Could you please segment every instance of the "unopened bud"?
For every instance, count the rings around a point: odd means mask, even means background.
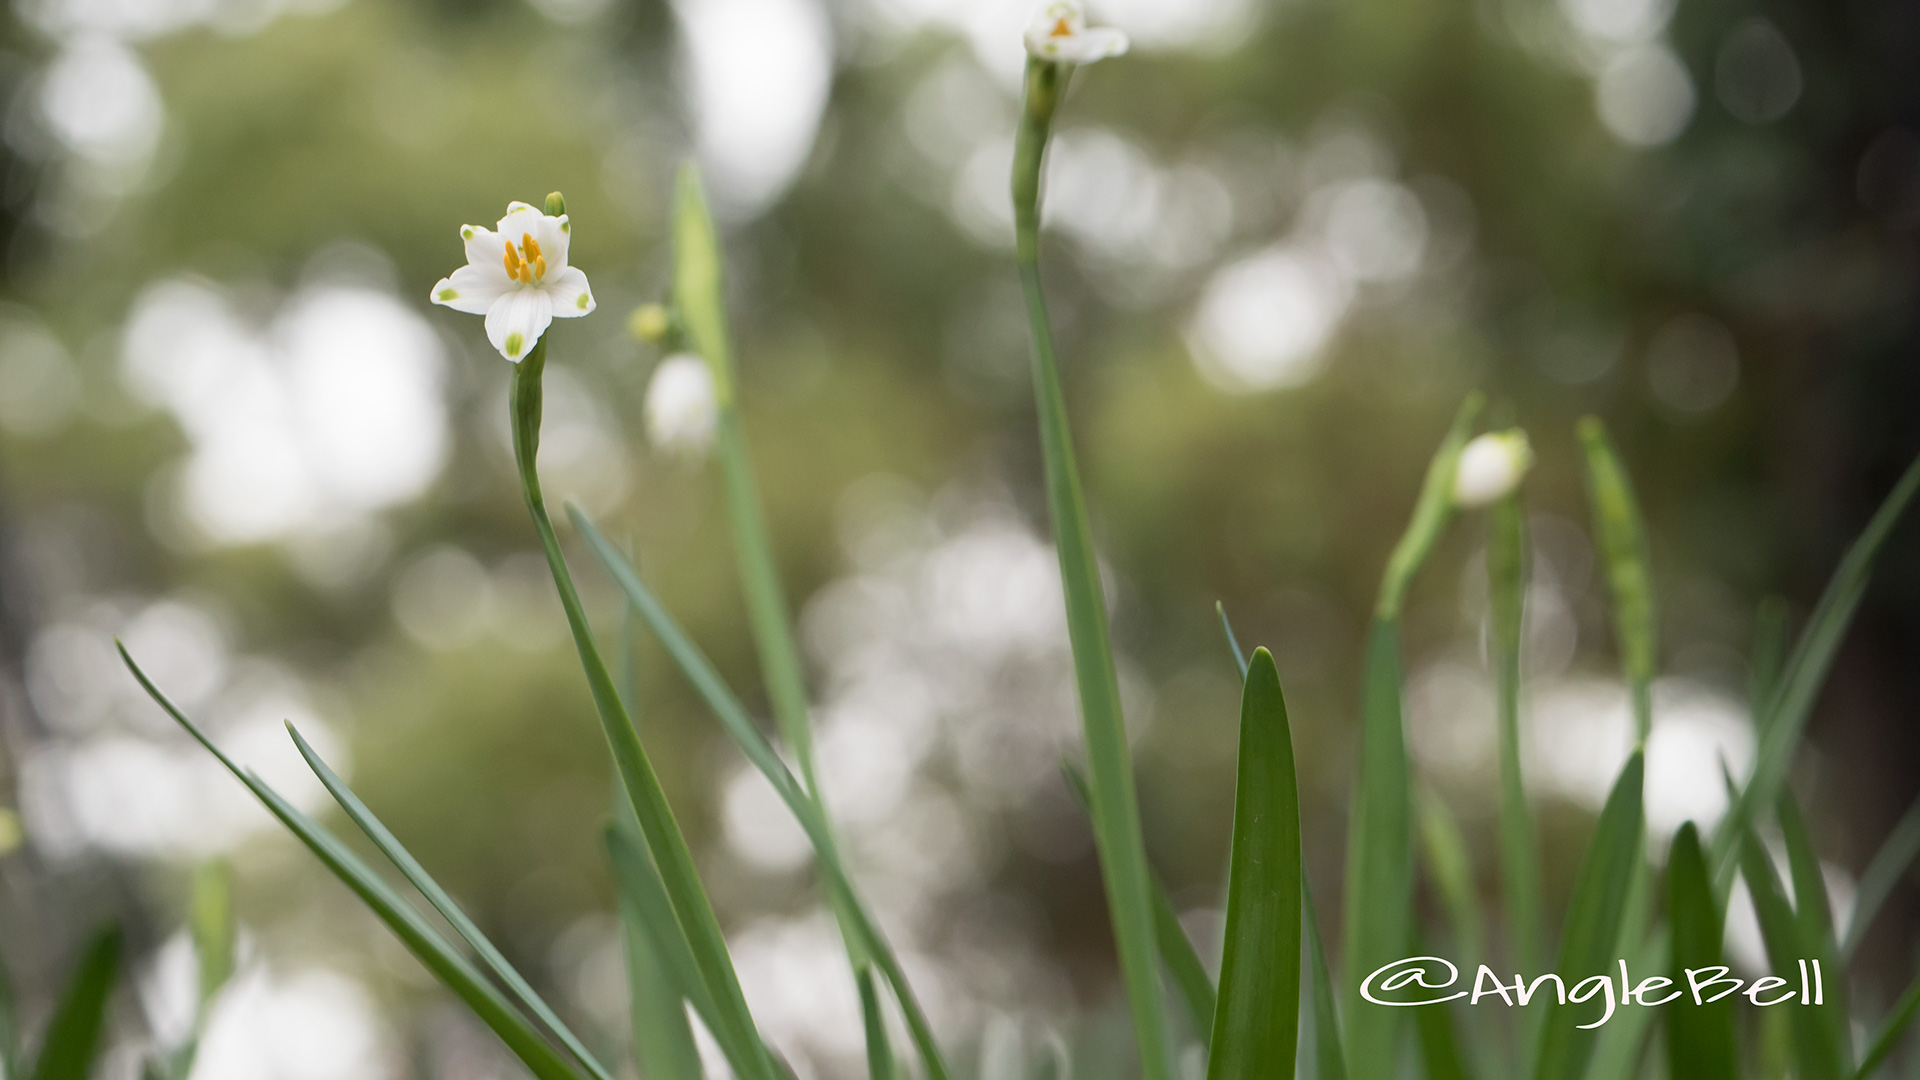
[[[1517,428],[1509,431],[1483,434],[1470,441],[1462,451],[1457,463],[1454,486],[1454,501],[1460,508],[1476,508],[1489,505],[1507,496],[1515,490],[1532,464],[1533,455],[1525,432]]]
[[[638,340],[657,345],[664,343],[671,330],[672,322],[671,314],[665,306],[657,303],[648,303],[635,308],[629,316],[628,329],[632,336]]]
[[[649,440],[656,448],[692,456],[703,455],[714,440],[718,419],[718,402],[713,374],[706,361],[695,354],[681,353],[666,358],[656,367],[646,393],[644,408]]]
[[[557,217],[566,215],[566,202],[561,192],[555,191],[547,195],[545,201],[545,213],[550,216]]]

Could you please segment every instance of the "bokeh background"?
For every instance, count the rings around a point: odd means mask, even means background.
[[[824,780],[856,867],[951,1044],[995,1054],[1062,1032],[1104,1077],[1125,1025],[1090,837],[1056,771],[1077,733],[1056,572],[1048,545],[1006,196],[1026,0],[14,0],[0,42],[5,262],[0,309],[1,951],[38,1016],[83,935],[105,917],[130,921],[139,983],[117,1003],[112,1077],[185,1022],[192,968],[177,928],[189,869],[220,853],[237,864],[246,960],[195,1073],[209,1080],[512,1077],[520,1073],[362,909],[145,700],[111,652],[116,633],[230,749],[311,810],[325,806],[280,729],[293,718],[519,963],[605,1046],[621,1044],[625,990],[597,830],[611,799],[605,754],[510,467],[503,365],[473,319],[428,306],[427,289],[461,260],[456,228],[563,189],[600,313],[555,326],[544,461],[550,489],[599,514],[749,701],[763,705],[712,468],[649,448],[639,407],[657,352],[626,333],[626,312],[662,294],[671,172],[697,157],[723,220],[750,438],[810,664]],[[1920,197],[1920,7],[1879,0],[1107,0],[1094,15],[1133,33],[1135,53],[1078,76],[1050,167],[1049,267],[1069,394],[1112,595],[1151,856],[1204,938],[1226,850],[1238,692],[1212,603],[1278,656],[1300,749],[1309,862],[1322,913],[1336,913],[1361,637],[1381,566],[1449,416],[1474,387],[1534,437],[1527,755],[1558,896],[1629,737],[1570,429],[1595,412],[1619,439],[1650,518],[1663,640],[1649,791],[1655,832],[1721,812],[1717,760],[1751,756],[1745,689],[1757,604],[1778,594],[1798,616],[1920,440],[1915,243]],[[803,1075],[849,1076],[860,1049],[857,1004],[798,832],[657,651],[642,643],[643,725],[728,928],[750,1003]],[[1920,536],[1897,534],[1796,766],[1838,898],[1919,787]],[[1458,522],[1415,590],[1408,619],[1409,727],[1420,773],[1464,821],[1491,898],[1492,702],[1482,652],[1481,521]],[[1911,960],[1916,894],[1904,892],[1877,933],[1862,993],[1885,1000]],[[621,615],[607,582],[581,558],[582,581],[610,638]]]

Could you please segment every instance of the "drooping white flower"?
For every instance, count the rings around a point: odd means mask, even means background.
[[[468,264],[435,284],[431,301],[464,313],[484,315],[488,339],[506,359],[518,363],[530,350],[555,318],[573,318],[591,313],[596,305],[585,273],[567,263],[571,224],[567,215],[551,216],[528,204],[513,201],[495,231],[467,224],[461,228]]]
[[[649,439],[656,448],[695,455],[704,453],[713,441],[718,421],[718,404],[714,377],[707,363],[699,356],[684,353],[666,357],[656,367],[646,392],[644,411]]]
[[[1533,456],[1526,433],[1519,429],[1483,434],[1468,442],[1457,461],[1454,488],[1454,502],[1462,508],[1476,508],[1486,506],[1503,498],[1515,490],[1532,464]]]
[[[1129,47],[1128,35],[1116,28],[1088,28],[1083,5],[1077,0],[1053,0],[1040,11],[1026,33],[1025,40],[1028,53],[1037,58],[1058,63],[1084,64],[1125,53]]]

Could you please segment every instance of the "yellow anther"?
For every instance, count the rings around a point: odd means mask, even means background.
[[[530,283],[534,280],[543,279],[546,271],[546,263],[537,240],[528,233],[523,233],[523,239],[522,248],[532,276],[526,280]]]
[[[503,264],[510,279],[518,280],[520,276],[520,261],[519,254],[514,245],[508,243],[504,245]]]
[[[1067,37],[1072,36],[1074,32],[1068,17],[1059,17],[1050,32],[1050,37]]]

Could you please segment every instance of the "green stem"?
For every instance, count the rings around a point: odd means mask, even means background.
[[[526,358],[514,368],[510,393],[513,446],[523,492],[565,612],[605,736],[647,842],[673,902],[675,916],[701,963],[702,972],[729,1030],[716,1033],[736,1069],[756,1080],[776,1080],[778,1073],[751,1019],[714,912],[701,887],[690,851],[648,757],[600,654],[546,508],[536,465],[542,413],[542,380],[549,336],[544,334]]]
[[[1041,172],[1052,118],[1069,69],[1034,59],[1027,67],[1025,118],[1017,137],[1012,184],[1019,268],[1030,323],[1034,380],[1047,493],[1059,558],[1091,780],[1095,836],[1145,1080],[1170,1080],[1171,1064],[1152,920],[1152,894],[1103,596],[1038,269]]]
[[[1541,882],[1535,835],[1523,779],[1520,730],[1521,644],[1528,573],[1526,524],[1516,495],[1507,497],[1491,508],[1487,559],[1490,587],[1493,658],[1497,687],[1502,875],[1507,914],[1513,928],[1513,958],[1521,971],[1540,971],[1543,949]]]

